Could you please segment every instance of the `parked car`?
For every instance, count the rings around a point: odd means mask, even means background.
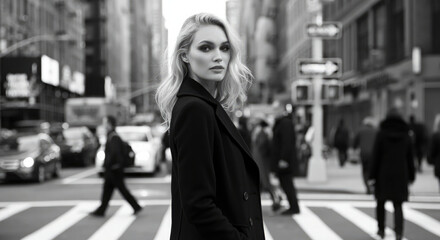
[[[148,126],[117,126],[116,129],[117,134],[125,141],[131,146],[135,154],[134,166],[129,166],[125,168],[125,173],[156,173],[159,169],[160,165],[159,158],[159,152],[161,143],[159,138],[154,138],[151,132],[151,128]],[[102,144],[97,152],[95,161],[95,165],[98,170],[101,174],[103,170],[102,167],[104,162],[105,156],[105,141],[102,141]]]
[[[18,148],[17,133],[15,130],[11,130],[3,128],[1,128],[0,131],[0,150],[5,151],[11,149],[16,149]]]
[[[96,152],[99,146],[97,138],[93,134],[87,127],[64,127],[60,132],[56,133],[52,131],[51,135],[52,135],[56,143],[60,146],[61,150],[62,164],[64,166],[68,165],[81,166],[88,166],[93,164],[95,158]]]
[[[50,136],[46,134],[40,133],[41,134],[22,137],[20,137],[18,141],[18,148],[0,152],[0,179],[7,180],[17,179],[22,180],[31,180],[37,182],[43,182],[47,179],[60,176],[61,164],[61,158],[59,145],[56,145]]]

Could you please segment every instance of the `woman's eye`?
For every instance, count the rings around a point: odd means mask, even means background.
[[[225,45],[220,48],[222,52],[223,51],[226,52],[230,50],[230,46],[229,45]]]
[[[206,45],[199,47],[200,50],[204,52],[207,52],[211,50],[211,47]]]

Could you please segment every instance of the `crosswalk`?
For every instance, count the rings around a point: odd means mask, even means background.
[[[139,216],[133,216],[131,207],[121,200],[112,200],[106,218],[95,218],[88,215],[99,203],[95,201],[54,201],[0,202],[0,239],[48,240],[53,239],[86,239],[93,240],[140,239],[163,240],[169,239],[171,220],[170,200],[149,200],[140,203],[145,207]],[[374,212],[375,205],[374,201],[332,201],[321,199],[323,200],[304,200],[300,202],[301,214],[290,217],[275,215],[270,211],[270,201],[263,199],[264,226],[267,240],[281,240],[300,239],[309,240],[376,239],[377,225]],[[405,235],[407,240],[430,239],[440,239],[440,203],[434,202],[410,202],[404,204],[405,228]],[[392,204],[387,204],[387,220],[386,239],[393,239]]]

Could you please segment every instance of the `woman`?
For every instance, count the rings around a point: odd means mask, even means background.
[[[437,114],[436,119],[435,117],[434,124],[433,135],[432,135],[429,149],[428,158],[428,162],[433,165],[434,165],[434,173],[435,175],[438,179],[440,185],[440,114]]]
[[[388,200],[393,202],[394,210],[394,228],[396,236],[396,240],[401,240],[403,235],[403,227],[404,219],[402,209],[403,202],[408,200],[409,190],[407,185],[415,180],[415,170],[412,147],[412,141],[410,135],[410,130],[408,125],[401,117],[397,109],[392,108],[389,112],[385,120],[381,124],[374,143],[371,169],[369,180],[370,183],[374,182],[374,188],[377,204],[376,211],[376,215],[378,223],[378,235],[383,239],[385,234],[385,202]]]
[[[250,71],[241,63],[238,49],[239,43],[227,23],[210,14],[197,14],[187,19],[182,26],[171,60],[171,76],[162,82],[155,96],[170,133],[170,146],[173,160],[171,189],[172,193],[172,216],[171,239],[214,240],[264,239],[263,223],[259,187],[259,171],[245,142],[224,109],[232,111],[246,100],[245,90],[250,82]]]

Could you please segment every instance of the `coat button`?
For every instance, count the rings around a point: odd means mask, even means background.
[[[252,228],[253,225],[253,220],[250,216],[249,221],[249,223]]]
[[[246,192],[244,192],[243,194],[243,198],[246,202],[249,198],[249,194]]]

